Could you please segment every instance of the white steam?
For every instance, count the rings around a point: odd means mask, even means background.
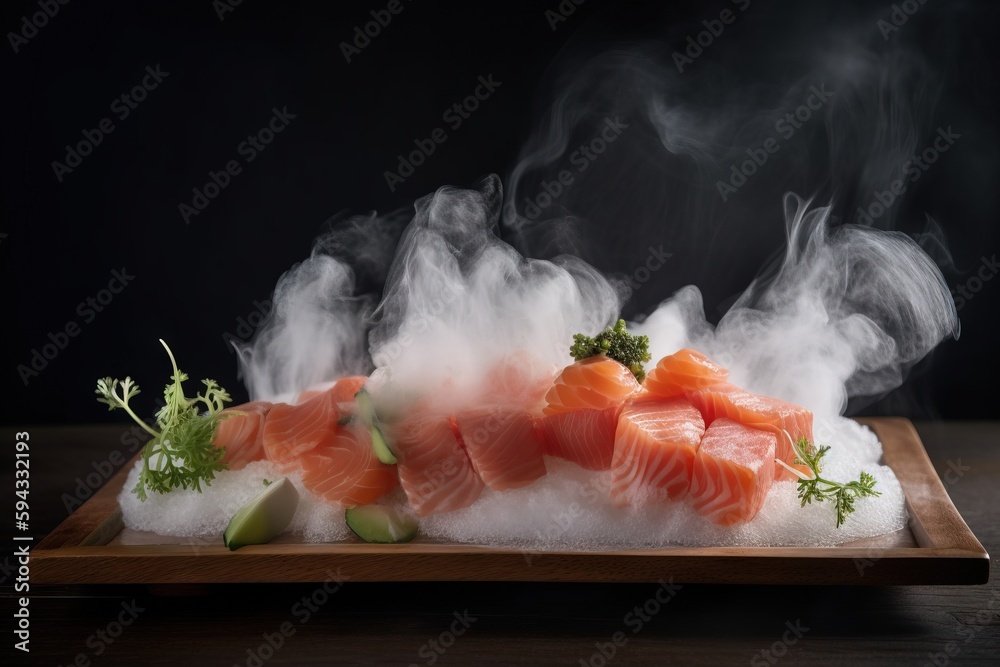
[[[376,385],[396,387],[405,397],[434,395],[445,409],[480,401],[485,379],[499,362],[527,352],[539,378],[566,364],[573,332],[597,333],[625,309],[651,339],[654,360],[683,346],[694,346],[731,368],[733,381],[751,390],[793,401],[827,417],[843,413],[851,397],[878,396],[902,384],[907,370],[959,328],[954,303],[937,265],[909,236],[889,230],[903,206],[897,203],[869,227],[850,225],[855,209],[894,178],[909,155],[934,130],[925,110],[933,108],[937,78],[920,56],[892,47],[871,49],[845,33],[797,45],[798,59],[755,53],[744,56],[761,80],[703,66],[681,74],[654,48],[613,51],[557,72],[549,87],[555,94],[503,189],[497,176],[486,177],[474,190],[445,187],[419,200],[400,241],[397,233],[410,214],[358,217],[318,241],[313,256],[284,276],[276,289],[272,316],[239,358],[253,398],[280,397],[345,374],[375,371]],[[698,288],[731,283],[745,285],[753,268],[732,265],[776,253],[783,223],[787,234],[786,251],[711,325]],[[767,139],[779,146],[732,192],[720,197],[719,182],[732,182],[734,167],[763,154]],[[636,273],[656,246],[672,253],[660,274]],[[822,206],[813,206],[788,191],[808,192]],[[370,296],[356,296],[355,269]],[[649,282],[618,279],[631,272]],[[590,158],[580,147],[602,147]]]
[[[408,396],[437,393],[440,407],[456,408],[481,399],[482,382],[501,361],[529,353],[533,367],[526,370],[537,379],[548,379],[554,371],[572,361],[567,343],[575,332],[599,330],[613,321],[620,309],[622,293],[597,271],[575,257],[561,257],[552,261],[528,260],[497,236],[502,193],[498,177],[487,177],[476,191],[445,187],[417,202],[415,215],[397,250],[371,336],[371,351],[379,380]]]
[[[731,369],[733,383],[755,392],[788,400],[827,417],[842,414],[849,396],[872,396],[886,392],[902,384],[904,371],[925,356],[945,337],[959,334],[957,313],[948,287],[934,262],[912,239],[903,234],[850,225],[831,227],[828,207],[813,208],[793,194],[785,200],[789,242],[784,259],[770,277],[757,279],[726,313],[714,330],[705,320],[699,291],[690,285],[665,302],[638,327],[655,341],[654,357],[660,357],[686,345],[698,348]]]
[[[291,400],[301,390],[341,376],[367,372],[365,322],[370,310],[370,299],[354,297],[355,275],[346,263],[331,256],[314,252],[312,257],[291,269],[281,277],[274,292],[272,312],[250,344],[238,349],[242,372],[252,400]]]

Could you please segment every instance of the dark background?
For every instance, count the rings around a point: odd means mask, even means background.
[[[211,1],[195,2],[70,2],[15,54],[8,41],[3,47],[3,216],[0,255],[4,270],[1,422],[10,424],[95,422],[110,419],[91,394],[96,377],[133,375],[147,390],[139,411],[147,411],[168,370],[156,339],[165,338],[193,377],[212,376],[242,399],[235,355],[223,340],[269,296],[280,274],[308,255],[312,241],[332,215],[393,210],[445,184],[467,186],[486,173],[508,173],[540,113],[551,62],[567,50],[596,50],[619,39],[657,39],[676,49],[704,18],[714,18],[728,3],[583,3],[553,31],[544,14],[560,3],[409,3],[348,65],[338,46],[387,3],[243,2],[220,19]],[[963,138],[908,197],[904,217],[920,221],[929,213],[942,225],[955,265],[943,267],[950,285],[964,284],[997,249],[996,31],[1000,22],[994,2],[926,3],[898,35],[941,69],[944,83],[934,121],[962,128]],[[963,333],[915,369],[906,387],[865,408],[869,412],[952,418],[994,418],[999,281],[990,282],[959,310]],[[736,68],[743,56],[776,48],[787,35],[803,38],[836,20],[866,21],[877,41],[876,18],[889,16],[890,3],[755,3],[725,41],[697,61],[704,70]],[[710,320],[784,244],[781,222],[737,232],[721,271],[680,261],[665,267],[628,307],[626,314],[651,307],[687,283],[702,287]],[[382,176],[400,154],[441,124],[441,112],[473,91],[478,76],[492,73],[503,86],[393,193]],[[241,160],[243,171],[187,226],[177,209],[231,159]],[[116,129],[60,183],[50,166],[104,118],[112,116]],[[251,164],[236,153],[241,141],[267,124],[276,106],[297,116]],[[141,81],[148,65],[170,73],[124,121],[114,116],[109,104]],[[72,320],[81,331],[25,386],[17,370]],[[106,286],[113,271],[125,267],[135,280],[88,324],[76,309]],[[3,31],[21,30],[21,17],[39,11],[35,3],[4,3]],[[626,271],[635,261],[611,253],[595,261],[605,271]],[[657,240],[649,230],[634,243],[640,250]],[[678,251],[697,259],[704,249],[696,246]]]

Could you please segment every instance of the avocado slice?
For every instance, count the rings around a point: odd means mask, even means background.
[[[360,538],[371,543],[401,543],[408,542],[414,539],[418,533],[418,523],[416,519],[392,507],[379,505],[366,505],[345,510],[345,519],[348,527]]]
[[[269,542],[286,529],[293,519],[299,500],[299,495],[294,485],[285,477],[280,480],[266,485],[266,489],[245,506],[238,510],[229,523],[223,535],[224,545],[232,551],[249,544],[263,544]]]
[[[378,425],[372,425],[371,429],[372,443],[373,449],[379,461],[385,464],[393,465],[397,463],[397,459],[391,450]]]

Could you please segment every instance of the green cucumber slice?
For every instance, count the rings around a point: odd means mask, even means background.
[[[397,459],[391,450],[379,427],[375,425],[371,425],[372,446],[377,458],[381,463],[392,465],[397,463]]]
[[[269,484],[263,492],[235,513],[225,530],[223,537],[224,545],[232,551],[250,544],[263,544],[269,542],[286,529],[293,519],[299,500],[299,495],[294,485],[286,478]]]
[[[375,424],[377,419],[374,404],[371,396],[363,387],[355,396],[358,406],[358,415],[362,421],[367,426],[371,426]]]
[[[379,461],[385,464],[392,465],[397,463],[397,459],[391,450],[380,428],[381,423],[377,416],[371,395],[363,387],[355,396],[358,407],[357,415],[361,422],[370,429],[373,449]]]
[[[416,519],[389,506],[375,505],[366,505],[345,510],[345,519],[348,527],[360,538],[371,543],[401,543],[408,542],[415,538],[418,533],[418,523]]]

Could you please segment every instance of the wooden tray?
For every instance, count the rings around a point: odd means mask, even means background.
[[[950,500],[909,420],[894,418],[859,419],[875,431],[884,446],[884,462],[893,469],[903,488],[910,517],[909,529],[891,535],[835,547],[693,548],[684,547],[596,552],[548,552],[527,556],[519,550],[417,541],[403,545],[270,543],[228,552],[218,540],[169,538],[124,531],[117,499],[131,466],[124,467],[97,493],[32,550],[32,584],[143,584],[329,581],[334,575],[353,581],[441,581],[654,582],[661,580],[689,583],[910,585],[915,584],[984,584],[989,578],[989,557]]]

